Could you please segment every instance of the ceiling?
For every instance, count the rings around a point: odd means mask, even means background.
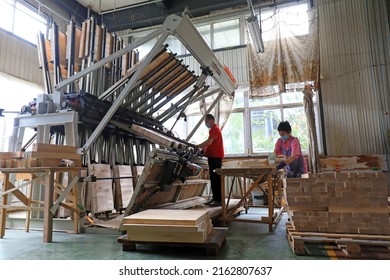
[[[131,29],[137,29],[162,24],[166,17],[171,14],[181,14],[187,6],[193,17],[205,16],[220,10],[229,9],[233,10],[240,9],[247,9],[247,0],[66,0],[50,0],[65,9],[71,15],[76,15],[77,20],[81,20],[80,15],[87,17],[89,8],[89,14],[95,15],[99,23],[104,23],[110,32]],[[264,7],[293,2],[305,1],[307,0],[251,0],[256,8],[260,5]]]

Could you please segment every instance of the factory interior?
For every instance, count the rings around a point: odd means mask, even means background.
[[[351,259],[390,260],[390,198],[389,194],[390,122],[390,0],[66,0],[0,0],[0,260],[347,260]]]

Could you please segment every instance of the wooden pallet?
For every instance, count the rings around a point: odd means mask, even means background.
[[[347,234],[311,232],[298,232],[289,222],[286,225],[287,238],[293,251],[297,255],[308,255],[309,253],[305,247],[308,243],[327,244],[331,244],[336,246],[344,253],[344,257],[357,259],[364,258],[363,247],[369,247],[373,250],[382,251],[385,249],[387,253],[386,255],[390,257],[390,236],[380,235]],[[389,257],[383,257],[387,259]]]
[[[136,251],[136,244],[141,244],[160,247],[161,246],[174,247],[178,247],[199,248],[204,249],[206,255],[212,256],[218,255],[220,250],[224,243],[226,239],[228,228],[214,228],[204,243],[189,243],[167,242],[160,242],[138,241],[129,241],[127,235],[122,236],[117,239],[118,243],[122,244],[123,251]]]

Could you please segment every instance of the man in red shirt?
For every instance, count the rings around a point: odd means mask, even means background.
[[[212,206],[220,206],[222,198],[221,197],[221,176],[214,172],[215,169],[222,167],[222,160],[224,157],[224,151],[222,134],[220,129],[216,123],[213,115],[209,114],[205,116],[205,123],[209,130],[209,136],[207,140],[200,144],[196,146],[204,150],[204,154],[208,159],[209,171],[210,175],[211,187],[213,195],[213,199],[206,203],[209,205]]]

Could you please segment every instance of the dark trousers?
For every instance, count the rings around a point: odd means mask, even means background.
[[[211,185],[211,189],[213,194],[213,200],[220,202],[221,202],[222,198],[221,197],[221,176],[214,172],[214,170],[222,167],[222,158],[217,158],[210,157],[208,160],[209,169]]]

